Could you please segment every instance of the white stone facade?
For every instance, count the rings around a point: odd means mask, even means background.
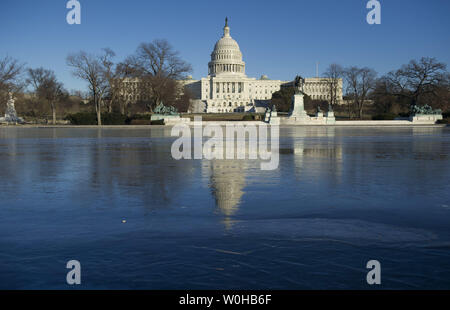
[[[332,84],[331,80],[327,78],[305,78],[304,92],[313,100],[320,100],[327,101],[331,100],[330,95],[330,84]],[[338,79],[337,84],[337,104],[343,104],[343,83],[342,79]]]
[[[208,76],[199,80],[188,79],[182,82],[193,94],[196,100],[199,100],[204,103],[204,112],[211,113],[227,113],[231,112],[264,111],[264,107],[270,102],[273,93],[279,90],[283,81],[277,80],[269,80],[266,76],[262,76],[261,79],[251,78],[247,77],[245,73],[245,63],[242,58],[242,54],[238,44],[230,35],[230,28],[226,22],[223,36],[215,45],[214,49],[211,55],[211,60],[208,64]]]
[[[208,76],[199,80],[194,80],[190,78],[180,82],[188,88],[194,96],[197,107],[193,109],[199,110],[198,105],[202,105],[200,109],[207,113],[252,112],[264,112],[266,106],[270,103],[273,93],[279,91],[282,85],[288,85],[293,82],[278,80],[270,80],[264,75],[259,79],[247,77],[245,73],[246,64],[243,60],[241,52],[238,43],[230,36],[230,29],[226,20],[222,38],[217,42],[211,55],[211,60],[208,64]],[[329,100],[329,80],[325,78],[307,78],[305,81],[305,93],[315,100]],[[338,101],[342,103],[342,81],[340,78],[339,82]]]
[[[150,88],[148,85],[145,85],[145,82],[138,78],[126,78],[121,80],[117,80],[120,84],[119,90],[120,99],[129,104],[134,103],[141,101],[145,101],[150,100],[150,98],[147,92],[142,90]]]
[[[190,77],[180,82],[180,86],[189,89],[193,96],[191,112],[221,113],[240,112],[263,112],[270,103],[273,93],[279,91],[282,86],[289,86],[292,81],[272,80],[264,75],[259,79],[247,77],[245,73],[246,65],[244,61],[238,43],[230,36],[230,29],[226,20],[222,38],[215,44],[208,67],[208,76],[199,80],[195,80]],[[305,78],[304,92],[314,100],[330,100],[329,83],[328,78]],[[122,82],[127,82],[122,97],[129,102],[148,99],[139,93],[140,83],[136,78]],[[339,80],[338,102],[342,104],[342,79]]]

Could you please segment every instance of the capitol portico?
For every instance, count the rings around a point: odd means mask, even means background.
[[[190,77],[182,82],[185,87],[189,89],[194,96],[194,106],[193,111],[211,113],[248,112],[263,112],[265,108],[270,102],[273,93],[278,92],[283,85],[289,85],[291,81],[272,80],[264,75],[259,79],[247,77],[245,73],[246,67],[241,50],[237,42],[231,36],[227,18],[226,19],[222,37],[217,42],[211,55],[211,59],[208,65],[208,76],[199,80],[194,80]],[[328,79],[324,78],[305,79],[305,91],[312,99],[319,100],[325,100],[329,99],[329,86]],[[338,99],[342,102],[342,81],[340,79]]]

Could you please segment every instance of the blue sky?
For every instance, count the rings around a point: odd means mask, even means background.
[[[194,79],[207,76],[207,64],[215,42],[221,37],[225,16],[229,17],[232,37],[239,43],[246,63],[248,76],[255,77],[265,74],[274,79],[288,80],[299,74],[309,77],[315,76],[315,63],[320,61],[320,74],[333,62],[346,66],[352,65],[372,67],[381,74],[396,68],[414,58],[429,56],[450,64],[450,0],[381,0],[382,25],[367,25],[366,20],[366,0],[288,0],[280,1],[258,0],[216,0],[164,1],[140,0],[117,1],[97,0],[79,0],[82,7],[81,25],[67,25],[66,20],[66,0],[2,0],[0,4],[0,56],[10,55],[32,67],[42,66],[54,70],[67,89],[83,89],[85,84],[71,76],[70,69],[66,64],[65,59],[68,53],[83,50],[94,53],[105,47],[111,47],[116,53],[118,62],[133,52],[141,42],[149,42],[156,38],[166,38],[181,54],[182,58],[192,64]]]

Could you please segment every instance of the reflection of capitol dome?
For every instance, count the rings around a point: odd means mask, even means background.
[[[217,160],[212,163],[211,180],[211,185],[217,206],[222,213],[227,216],[233,215],[237,210],[244,192],[243,191],[245,184],[245,176],[242,165],[242,162],[237,161]]]
[[[230,36],[230,29],[228,26],[228,20],[226,20],[223,37],[216,43],[213,51],[211,55],[211,60],[208,65],[209,71],[210,76],[227,75],[238,75],[245,76],[245,62],[242,61],[242,54],[239,47],[238,43]]]

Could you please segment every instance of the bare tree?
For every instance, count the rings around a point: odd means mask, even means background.
[[[374,89],[375,86],[377,73],[372,69],[366,67],[360,68],[354,66],[349,68],[344,71],[344,75],[347,82],[347,88],[350,95],[357,110],[358,116],[361,120],[363,117],[363,109],[368,97],[369,92]]]
[[[81,51],[75,54],[72,54],[67,57],[67,64],[73,68],[73,75],[87,82],[95,107],[97,115],[97,122],[100,127],[102,125],[101,114],[101,109],[104,97],[108,89],[108,82],[105,77],[103,63],[101,62],[105,59],[104,55],[100,56],[90,55],[83,51]]]
[[[351,100],[347,100],[348,117],[352,119],[352,113],[353,107],[356,103],[357,98],[355,98],[355,92],[358,88],[358,80],[359,68],[355,67],[350,67],[345,69],[344,73],[344,77],[346,81],[347,87],[347,93]]]
[[[56,124],[56,107],[57,103],[64,95],[65,91],[63,87],[63,84],[58,81],[54,72],[40,67],[41,68],[33,69],[30,68],[26,70],[28,75],[27,82],[33,86],[35,93],[38,98],[46,100],[50,105],[52,112],[52,120],[53,124]]]
[[[102,66],[102,74],[106,83],[107,81],[108,112],[111,113],[113,112],[113,106],[115,102],[119,100],[120,92],[120,83],[118,83],[122,73],[121,70],[112,60],[116,55],[114,51],[109,48],[103,48],[103,53],[100,57],[100,61]]]
[[[335,64],[331,64],[325,72],[324,75],[327,79],[328,89],[330,98],[329,101],[330,106],[333,107],[338,104],[339,98],[339,93],[340,79],[342,79],[344,69],[339,65],[334,63]]]
[[[448,77],[448,73],[446,70],[446,65],[437,61],[435,58],[424,57],[419,60],[420,61],[412,60],[407,65],[403,65],[399,70],[393,71],[387,74],[385,78],[392,86],[393,90],[396,95],[409,98],[412,106],[416,105],[420,103],[421,97],[428,94],[437,92],[436,91]]]
[[[47,79],[51,72],[41,67],[35,69],[29,68],[26,70],[27,76],[26,80],[25,80],[27,84],[32,86],[35,91],[36,96],[37,95],[37,91],[41,86],[43,82]]]
[[[393,113],[393,111],[396,107],[401,108],[400,104],[397,100],[396,96],[393,94],[391,85],[385,77],[381,77],[376,81],[374,91],[373,89],[372,95],[374,102],[375,107],[378,113]]]
[[[20,80],[20,77],[23,71],[24,65],[17,60],[7,56],[0,59],[0,95],[1,99],[6,98],[7,92],[15,90],[16,91],[22,88],[22,84]]]
[[[116,67],[116,78],[114,82],[115,88],[117,92],[117,99],[121,101],[120,109],[122,114],[128,114],[128,105],[130,102],[127,97],[121,95],[126,95],[126,88],[124,82],[127,79],[131,79],[142,76],[141,72],[138,72],[139,69],[136,65],[136,61],[134,57],[130,56],[122,62],[118,63]],[[141,92],[146,90],[140,90]]]
[[[135,76],[140,78],[144,82],[140,85],[148,85],[145,97],[151,98],[151,102],[150,111],[155,106],[159,104],[164,100],[164,96],[167,92],[166,89],[172,81],[183,78],[188,73],[192,71],[192,66],[180,58],[179,52],[175,51],[168,41],[161,39],[157,39],[150,43],[142,43],[138,48],[135,54],[126,60],[128,70]]]

